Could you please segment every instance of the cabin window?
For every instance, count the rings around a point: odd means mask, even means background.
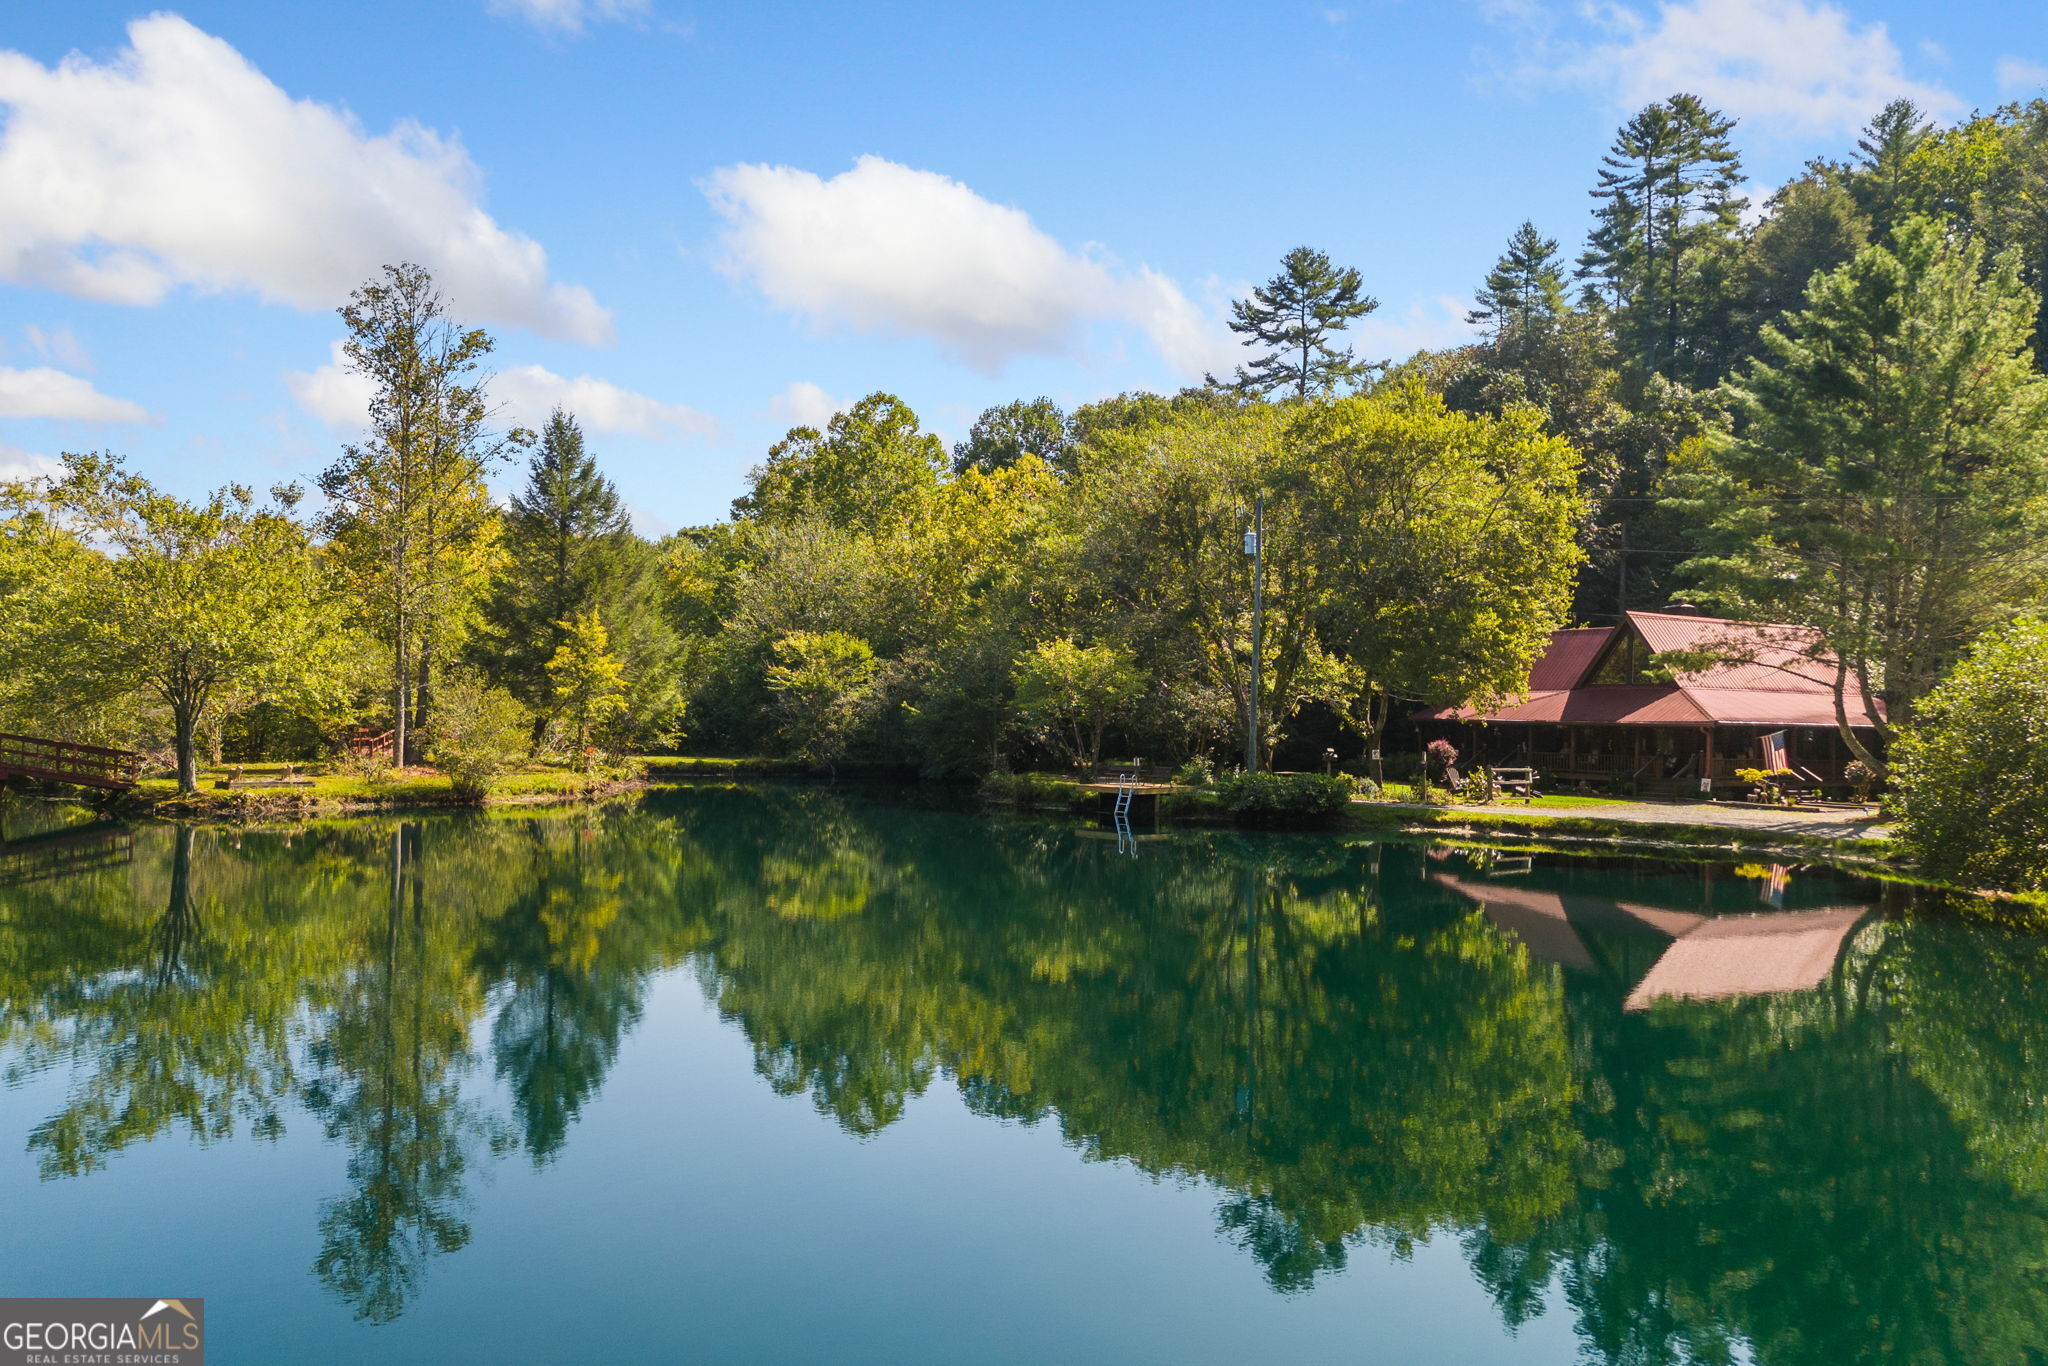
[[[1625,631],[1610,647],[1589,681],[1593,685],[1639,685],[1646,682],[1644,672],[1648,664],[1649,653],[1644,642],[1632,631]]]

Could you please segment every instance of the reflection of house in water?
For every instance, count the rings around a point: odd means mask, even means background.
[[[1606,978],[1627,990],[1625,1009],[1642,1011],[1658,1000],[1723,998],[1806,990],[1822,984],[1854,929],[1869,912],[1866,906],[1825,906],[1812,909],[1729,914],[1673,909],[1596,893],[1549,888],[1524,882],[1502,883],[1438,872],[1431,877],[1441,885],[1476,901],[1496,927],[1523,943],[1533,958],[1557,964],[1568,972]]]

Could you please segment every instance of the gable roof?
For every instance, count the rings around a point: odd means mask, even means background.
[[[1430,709],[1425,718],[1547,724],[1705,725],[1832,727],[1836,720],[1833,694],[1834,662],[1810,628],[1784,624],[1749,623],[1689,613],[1629,611],[1622,626],[1559,629],[1532,667],[1527,697],[1488,712],[1468,706]],[[1638,636],[1652,653],[1712,651],[1726,657],[1695,671],[1674,672],[1672,682],[1657,684],[1594,684],[1587,682],[1621,632]],[[1871,728],[1876,722],[1853,693],[1846,701],[1850,725]]]

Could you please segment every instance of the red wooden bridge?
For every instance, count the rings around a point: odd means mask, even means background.
[[[17,776],[121,792],[135,785],[145,758],[140,754],[124,750],[4,733],[0,733],[0,783]]]

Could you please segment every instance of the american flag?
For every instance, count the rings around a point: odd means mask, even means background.
[[[1763,736],[1761,741],[1762,755],[1762,766],[1767,772],[1789,769],[1786,741],[1786,732],[1780,731]]]

